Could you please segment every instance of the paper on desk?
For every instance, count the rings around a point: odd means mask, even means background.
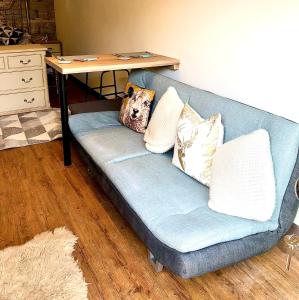
[[[94,61],[100,58],[93,55],[80,55],[78,56],[62,56],[56,57],[60,60],[71,61]]]

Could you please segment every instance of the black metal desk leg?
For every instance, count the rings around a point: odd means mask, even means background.
[[[67,94],[66,79],[66,75],[59,73],[60,96],[60,98],[61,118],[62,126],[63,146],[64,164],[65,166],[69,166],[72,164],[71,159],[71,154],[70,137],[68,121],[68,107]]]

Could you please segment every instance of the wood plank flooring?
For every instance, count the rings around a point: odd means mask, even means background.
[[[79,238],[74,255],[77,259],[89,285],[89,299],[299,299],[299,261],[293,260],[290,272],[285,271],[285,255],[277,246],[267,253],[222,270],[189,280],[184,280],[166,271],[156,274],[148,263],[146,248],[118,213],[104,193],[89,179],[85,167],[78,157],[77,152],[73,150],[73,166],[68,168],[63,167],[60,141],[10,150],[0,151],[0,249],[13,245],[25,243],[38,233],[58,227],[65,226],[74,232]]]

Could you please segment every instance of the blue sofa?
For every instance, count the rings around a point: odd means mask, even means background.
[[[264,223],[216,213],[208,208],[208,188],[188,176],[172,165],[172,151],[165,154],[152,154],[144,148],[143,136],[121,125],[118,120],[118,111],[111,111],[84,113],[70,116],[69,125],[74,138],[81,146],[86,158],[96,169],[101,186],[110,196],[115,205],[148,248],[154,260],[185,279],[216,270],[264,252],[274,246],[290,227],[295,217],[298,206],[294,188],[295,182],[299,175],[299,124],[269,113],[211,93],[195,88],[146,70],[139,70],[131,72],[129,80],[137,85],[157,91],[153,110],[157,102],[169,86],[175,87],[183,101],[189,101],[190,105],[204,117],[208,117],[216,113],[222,113],[226,142],[260,128],[266,129],[269,133],[276,180],[276,206],[271,220]]]

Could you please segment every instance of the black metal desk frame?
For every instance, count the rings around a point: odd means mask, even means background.
[[[71,136],[69,127],[68,122],[68,108],[67,87],[67,76],[69,75],[66,75],[59,73],[59,77],[60,99],[61,115],[62,127],[63,145],[64,165],[66,166],[70,166],[72,162],[71,161],[71,147],[70,140]]]
[[[60,65],[56,58],[50,57],[46,59],[46,63],[58,72],[60,93],[60,105],[61,113],[63,153],[64,165],[69,167],[72,163],[71,156],[71,138],[72,136],[69,127],[68,117],[69,119],[68,110],[67,83],[67,76],[71,74],[111,71],[115,70],[138,69],[143,68],[164,67],[168,67],[174,70],[178,70],[180,62],[178,59],[155,54],[150,58],[144,58],[134,59],[127,61],[121,61],[112,54],[103,54],[99,57],[103,59],[98,62],[87,64],[78,62],[74,62],[73,66],[66,66]]]

